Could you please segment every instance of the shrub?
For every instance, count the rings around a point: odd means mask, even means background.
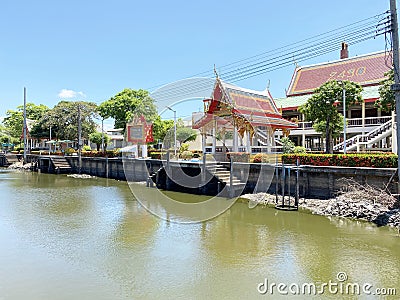
[[[162,159],[166,154],[166,152],[164,151],[151,151],[153,152],[149,152],[148,154],[151,159]]]
[[[82,156],[85,157],[106,157],[111,158],[120,156],[120,154],[118,150],[106,150],[105,152],[93,150],[91,151],[82,151]]]
[[[230,157],[232,157],[232,161],[237,162],[243,162],[248,163],[250,158],[250,154],[245,152],[230,152],[226,154],[229,160]]]
[[[251,161],[254,163],[269,162],[275,162],[276,157],[275,155],[271,155],[264,153],[259,153],[255,155],[254,155]]]
[[[279,140],[281,141],[283,148],[283,153],[292,153],[294,151],[295,145],[288,137],[284,137]]]
[[[92,150],[90,146],[88,145],[84,145],[82,149],[84,151],[91,151]]]
[[[75,151],[73,148],[72,148],[66,148],[65,150],[65,154],[67,155],[71,155],[76,152]]]
[[[397,162],[398,156],[392,153],[368,153],[366,154],[356,153],[354,154],[283,154],[282,159],[283,163],[288,164],[295,164],[298,158],[301,165],[330,166],[357,167],[369,167],[392,168],[397,168]]]
[[[179,153],[182,153],[189,150],[189,144],[187,143],[182,143],[181,147],[179,149]]]
[[[295,148],[294,146],[293,153],[306,153],[306,148],[302,146],[296,146]]]
[[[192,158],[193,157],[193,153],[190,151],[183,151],[180,155],[181,158],[187,160]]]

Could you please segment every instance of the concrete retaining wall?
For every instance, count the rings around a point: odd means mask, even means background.
[[[299,179],[300,196],[311,198],[329,198],[339,191],[343,186],[342,178],[351,178],[361,184],[367,184],[383,190],[387,184],[389,189],[392,193],[397,194],[397,175],[393,176],[397,169],[387,168],[325,167],[309,166],[300,166]],[[155,173],[163,166],[163,162],[159,160],[143,160],[135,159],[125,160],[125,172],[122,158],[92,158],[82,157],[82,164],[81,173],[101,177],[111,178],[119,180],[124,180],[128,179],[138,181],[146,181],[150,173]],[[234,175],[246,183],[243,193],[251,193],[256,189],[257,192],[267,191],[272,193],[276,191],[276,186],[275,166],[263,167],[259,164],[234,163]],[[164,171],[160,176],[157,186],[170,190],[207,194],[216,194],[221,187],[216,180],[212,180],[206,189],[200,188],[192,191],[184,188],[175,183],[166,176]],[[172,172],[174,174],[174,168],[182,168],[184,172],[190,176],[198,175],[201,166],[197,163],[183,162],[171,162]],[[73,156],[67,157],[66,158],[70,164],[72,173],[78,173],[78,158]],[[295,179],[296,171],[294,167],[291,170],[290,188],[293,193],[295,189]],[[33,161],[40,160],[40,157],[31,155],[28,160]],[[278,181],[278,189],[281,189],[281,179],[279,176]],[[47,172],[47,170],[42,170],[42,172]],[[226,163],[227,168],[230,165]],[[289,187],[286,185],[286,191]]]

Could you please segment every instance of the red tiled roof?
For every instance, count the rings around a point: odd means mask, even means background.
[[[287,96],[300,95],[310,93],[324,83],[330,80],[347,80],[359,83],[363,86],[377,84],[385,78],[384,74],[389,70],[390,60],[386,58],[388,54],[384,52],[369,54],[361,56],[328,63],[319,64],[296,69],[288,90]]]
[[[212,120],[212,115],[219,110],[219,103],[225,103],[232,107],[231,112],[232,114],[239,115],[249,120],[256,125],[270,125],[277,128],[293,128],[298,126],[296,124],[283,119],[277,108],[275,103],[268,90],[262,91],[255,91],[238,87],[221,81],[222,80],[217,79],[208,108],[204,116],[193,124],[193,128],[200,128]]]

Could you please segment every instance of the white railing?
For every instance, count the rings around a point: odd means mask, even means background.
[[[312,129],[313,129],[312,125],[314,124],[310,121],[311,122],[300,122],[298,123],[298,127],[294,129],[292,129],[293,131],[297,130]]]
[[[386,122],[380,126],[376,128],[367,134],[363,135],[364,134],[357,135],[342,142],[334,146],[334,150],[336,151],[343,150],[345,142],[346,144],[346,148],[349,149],[354,146],[358,144],[367,144],[372,143],[375,139],[376,138],[391,130],[392,124],[392,119],[393,118],[389,117],[389,121]]]
[[[263,130],[258,129],[256,130],[257,138],[257,139],[261,144],[266,145],[268,144],[268,138],[267,134],[262,131]]]
[[[380,125],[385,123],[391,120],[392,117],[390,116],[386,116],[382,117],[372,117],[364,118],[364,126],[371,126]],[[357,127],[362,126],[362,118],[354,118],[352,119],[347,119],[348,123],[348,127]]]
[[[270,146],[272,147],[264,146],[251,146],[251,153],[255,154],[256,153],[282,153],[283,151],[283,146]]]
[[[364,118],[364,126],[378,126],[387,122],[391,120],[392,116],[385,116],[381,117],[370,117]],[[361,118],[348,118],[347,121],[348,127],[359,127],[363,126],[363,119]],[[292,131],[299,130],[304,130],[313,129],[312,125],[314,124],[310,121],[311,122],[299,122],[298,124],[298,128],[292,129]]]

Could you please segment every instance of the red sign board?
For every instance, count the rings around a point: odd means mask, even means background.
[[[152,123],[147,123],[143,115],[133,120],[135,121],[131,122],[133,123],[127,124],[127,141],[132,143],[135,144],[143,144],[151,142],[154,140],[152,131],[153,127]]]

